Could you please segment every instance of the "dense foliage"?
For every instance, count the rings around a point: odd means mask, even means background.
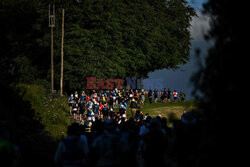
[[[8,140],[15,144],[20,148],[22,157],[21,161],[21,165],[28,166],[35,162],[39,162],[38,166],[53,166],[53,159],[58,140],[60,140],[62,136],[66,136],[66,131],[71,122],[68,116],[68,106],[66,98],[56,95],[48,94],[43,86],[20,84],[18,86],[12,87],[7,86],[1,82],[0,87],[2,95],[0,98],[1,103],[0,104],[0,138],[5,133],[9,134],[9,138]]]
[[[45,88],[39,85],[29,85],[21,84],[17,86],[18,94],[22,97],[23,101],[27,102],[31,104],[31,109],[34,110],[34,119],[38,121],[43,125],[45,130],[48,131],[49,134],[56,139],[60,139],[61,137],[66,135],[66,132],[67,126],[71,125],[70,124],[70,119],[68,116],[68,107],[67,98],[65,97],[60,97],[59,95],[55,94],[49,94],[47,93]]]
[[[49,3],[55,4],[56,10],[56,25],[54,29],[54,46],[55,88],[59,90],[60,69],[61,17],[62,15],[61,8],[65,8],[64,70],[64,91],[79,90],[86,86],[86,76],[92,76],[103,78],[123,78],[127,76],[146,77],[149,72],[159,69],[177,69],[179,65],[188,62],[190,51],[190,34],[189,30],[191,18],[195,15],[194,10],[188,4],[186,0],[130,0],[126,1],[122,0],[78,0],[65,1],[59,0],[50,1],[28,0],[3,0],[0,4],[0,20],[3,24],[0,28],[1,36],[0,51],[2,56],[0,60],[1,68],[11,76],[13,82],[19,82],[32,83],[39,79],[50,81],[50,29],[48,26],[48,9]]]
[[[56,4],[56,25],[54,29],[54,55],[55,89],[59,89],[60,70],[61,16],[61,8],[65,9],[64,69],[64,91],[80,90],[85,87],[86,76],[94,76],[100,78],[122,78],[126,76],[147,77],[148,72],[164,68],[177,69],[179,64],[188,62],[190,49],[190,34],[189,30],[191,18],[195,15],[194,10],[187,4],[186,0],[94,0],[43,0],[0,0],[0,7],[0,81],[1,98],[0,103],[1,110],[0,125],[0,132],[10,132],[10,141],[18,145],[22,153],[24,166],[28,166],[35,162],[37,166],[49,166],[53,164],[53,158],[56,146],[56,140],[64,134],[69,121],[66,116],[67,106],[65,97],[59,97],[46,92],[50,87],[50,29],[48,25],[48,4]]]
[[[0,89],[1,93],[0,100],[0,136],[2,138],[4,133],[9,135],[8,140],[13,143],[17,145],[20,149],[21,153],[21,166],[31,166],[35,162],[39,162],[37,166],[53,166],[53,158],[54,154],[57,144],[56,140],[52,136],[56,136],[56,133],[53,135],[53,131],[49,132],[49,129],[45,130],[46,125],[42,124],[40,120],[34,119],[36,117],[36,112],[41,111],[36,107],[37,111],[35,111],[33,106],[36,99],[29,99],[28,101],[24,101],[22,96],[18,90],[6,85],[2,82],[0,82]],[[8,166],[2,162],[1,158],[1,166]],[[38,98],[36,103],[40,103]],[[34,96],[38,96],[32,93],[30,93]]]

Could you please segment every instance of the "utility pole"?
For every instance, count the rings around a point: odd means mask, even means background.
[[[53,94],[54,86],[54,74],[53,59],[53,29],[55,26],[55,5],[53,5],[53,12],[52,16],[51,13],[50,4],[49,6],[49,27],[51,27],[51,91]]]
[[[64,37],[64,9],[62,9],[62,32],[61,47],[61,70],[60,85],[60,94],[62,97],[63,93],[63,51]]]

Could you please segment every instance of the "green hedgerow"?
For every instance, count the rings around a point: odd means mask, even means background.
[[[49,132],[50,135],[56,139],[60,139],[61,137],[66,135],[66,131],[71,122],[69,117],[67,116],[68,110],[68,106],[66,97],[62,97],[56,94],[52,94],[48,92],[47,91],[43,86],[39,85],[34,85],[19,84],[17,87],[19,94],[22,98],[25,101],[30,102],[31,106],[35,113],[34,119],[38,120],[43,125],[45,130]]]

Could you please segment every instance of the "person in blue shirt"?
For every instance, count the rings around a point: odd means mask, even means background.
[[[145,97],[145,93],[143,89],[142,90],[140,94],[141,99],[140,103],[143,105],[144,105]]]
[[[95,119],[96,121],[99,117],[100,116],[99,103],[97,103],[93,105],[93,110]]]
[[[87,112],[86,115],[89,121],[90,120],[91,122],[92,118],[93,113],[91,108],[87,108]]]
[[[117,100],[116,102],[117,97],[117,93],[116,95],[115,91],[112,92],[113,104],[113,108],[115,104],[116,106],[117,102],[116,104]]]
[[[123,98],[122,101],[120,103],[120,107],[123,105],[126,110],[128,106],[127,105],[127,104]]]
[[[121,105],[119,109],[118,115],[120,116],[120,119],[126,120],[126,109],[124,105]]]
[[[72,108],[74,101],[75,98],[74,97],[72,93],[68,100],[69,105],[70,109],[70,115],[72,115]]]
[[[84,91],[83,92],[81,95],[79,100],[81,101],[81,99],[84,103],[86,100],[86,95]]]
[[[90,108],[92,108],[93,104],[92,100],[89,100],[87,103],[87,107]]]

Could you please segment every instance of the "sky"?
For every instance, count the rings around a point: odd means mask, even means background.
[[[206,33],[209,29],[209,17],[201,14],[202,6],[203,3],[207,2],[207,0],[188,0],[188,1],[192,7],[196,10],[198,17],[194,17],[192,20],[191,25],[191,30],[190,28],[192,38],[191,45],[190,59],[189,62],[184,65],[180,66],[180,69],[176,70],[176,71],[164,69],[163,70],[159,70],[149,73],[149,78],[145,81],[156,79],[154,80],[161,79],[162,83],[157,85],[158,90],[160,90],[164,88],[170,88],[171,90],[175,90],[178,92],[183,91],[186,95],[186,100],[191,100],[195,98],[192,96],[192,92],[194,88],[194,86],[191,81],[191,78],[194,73],[198,71],[199,63],[200,63],[204,64],[205,58],[207,54],[207,49],[212,46],[203,39],[204,33]],[[200,58],[197,58],[196,54],[195,53],[196,48],[199,48],[201,52],[200,54]]]

